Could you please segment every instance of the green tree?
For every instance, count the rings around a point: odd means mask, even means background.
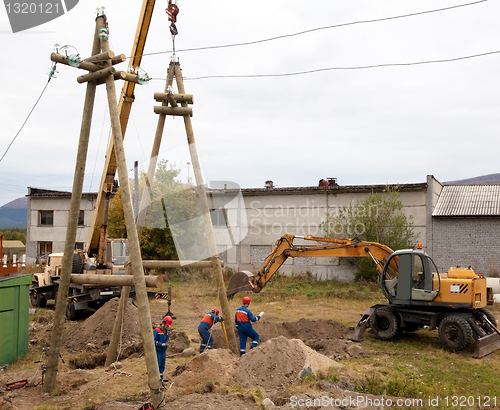
[[[326,221],[320,224],[325,236],[339,238],[356,238],[360,241],[369,241],[381,243],[395,250],[414,247],[418,235],[414,233],[413,216],[407,216],[401,212],[403,207],[400,197],[399,188],[387,186],[383,193],[370,193],[366,199],[358,201],[350,206],[337,208],[336,212],[327,213]],[[348,260],[357,267],[356,278],[371,281],[378,281],[378,272],[371,258],[351,258]]]
[[[126,229],[122,204],[121,194],[121,190],[118,188],[115,194],[111,200],[109,205],[108,216],[108,238],[126,238]]]
[[[149,205],[147,209],[145,223],[140,240],[141,254],[143,259],[160,260],[177,260],[178,258],[174,242],[168,221],[186,221],[198,216],[198,207],[196,203],[196,198],[191,186],[187,186],[176,180],[181,171],[168,164],[167,159],[158,163],[151,188]],[[119,189],[110,204],[108,215],[108,236],[115,238],[126,237],[126,230],[120,191]],[[145,183],[145,173],[141,177],[139,198],[141,198]]]
[[[0,234],[4,236],[4,240],[19,240],[23,242],[23,244],[26,244],[26,229],[16,228],[11,228],[13,229],[1,231]]]

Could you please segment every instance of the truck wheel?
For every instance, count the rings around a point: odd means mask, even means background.
[[[32,292],[30,294],[30,301],[32,306],[38,308],[45,308],[47,304],[47,300],[44,295],[38,293]]]
[[[76,253],[74,253],[73,256],[72,269],[72,273],[74,274],[78,274],[83,272],[83,263],[80,254]]]
[[[69,320],[73,321],[77,319],[78,317],[78,312],[75,308],[75,304],[71,303],[68,303],[66,309],[66,316]]]
[[[376,309],[371,318],[370,321],[371,328],[373,332],[379,339],[383,340],[387,340],[391,339],[398,334],[400,327],[399,319],[394,309],[387,307],[381,307]]]
[[[472,340],[472,329],[465,319],[459,316],[448,316],[443,319],[439,325],[439,336],[444,346],[451,351],[459,351],[468,347]]]

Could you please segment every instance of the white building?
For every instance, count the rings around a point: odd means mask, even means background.
[[[386,185],[340,186],[333,179],[312,187],[274,187],[270,180],[264,188],[240,189],[224,183],[220,189],[210,189],[211,216],[219,252],[226,266],[236,271],[243,270],[258,271],[277,240],[284,234],[324,236],[320,224],[325,221],[327,212],[333,215],[341,207],[348,206],[366,198],[371,192],[382,192]],[[417,240],[434,260],[440,271],[446,271],[452,265],[472,266],[475,271],[488,275],[500,274],[500,186],[494,185],[487,187],[476,185],[444,186],[432,176],[428,176],[425,183],[398,184],[404,215],[411,216]],[[28,261],[34,261],[36,257],[51,252],[63,252],[71,193],[28,188],[28,225],[26,250]],[[348,281],[353,279],[353,268],[339,259],[325,258],[290,258],[279,271],[288,275],[309,272],[319,279],[334,279]],[[75,246],[82,248],[87,241],[97,194],[83,194],[81,205],[81,216]],[[295,244],[314,244],[297,238]],[[190,255],[187,259],[192,259],[199,255]],[[201,252],[199,258],[207,257]],[[198,234],[190,238],[200,238]]]

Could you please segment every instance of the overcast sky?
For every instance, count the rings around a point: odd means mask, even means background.
[[[425,182],[426,175],[433,174],[440,182],[500,172],[498,167],[500,120],[500,1],[490,0],[436,12],[394,19],[388,18],[468,4],[460,0],[402,0],[271,0],[264,2],[180,0],[175,44],[187,93],[194,95],[192,124],[205,180],[227,180],[248,188],[263,187],[266,180],[273,180],[276,186],[315,186],[321,178],[336,177],[340,185],[354,185]],[[84,59],[90,55],[95,23],[95,7],[105,6],[109,23],[111,47],[116,54],[130,55],[142,2],[138,0],[81,0],[77,6],[62,17],[32,29],[12,34],[5,9],[0,10],[0,34],[4,57],[0,69],[1,92],[0,155],[4,154],[46,86],[54,43],[73,46]],[[0,164],[0,206],[27,194],[28,187],[71,191],[86,86],[75,81],[84,71],[58,64],[58,78],[51,80],[32,114]],[[124,140],[130,177],[135,160],[144,171],[147,167],[157,122],[153,93],[164,91],[167,68],[173,51],[165,0],[156,3],[141,68],[152,78],[148,85],[136,87],[136,97]],[[110,130],[105,88],[100,86],[96,98],[84,188],[84,192],[96,192],[100,182]],[[182,118],[167,118],[161,154],[182,171],[180,178],[193,177]],[[186,49],[238,44],[294,34],[309,30],[314,31],[250,45],[182,52]],[[450,62],[411,64],[454,59],[486,53],[492,54]],[[284,75],[316,70],[320,71],[297,75]],[[116,67],[126,71],[128,63]],[[117,93],[124,84],[117,82]],[[337,25],[341,27],[312,30]]]

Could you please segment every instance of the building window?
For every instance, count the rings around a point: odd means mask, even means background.
[[[53,226],[53,212],[55,211],[39,211],[39,225]]]
[[[84,211],[82,210],[79,211],[78,226],[84,226]]]
[[[52,242],[39,242],[38,245],[38,255],[41,256],[46,256],[51,253],[52,253]]]
[[[82,242],[76,242],[75,245],[75,249],[78,250],[82,250],[83,252],[84,248],[84,243]]]
[[[218,227],[227,226],[227,217],[226,210],[224,209],[216,209],[210,211],[211,218],[212,222],[213,227]]]

